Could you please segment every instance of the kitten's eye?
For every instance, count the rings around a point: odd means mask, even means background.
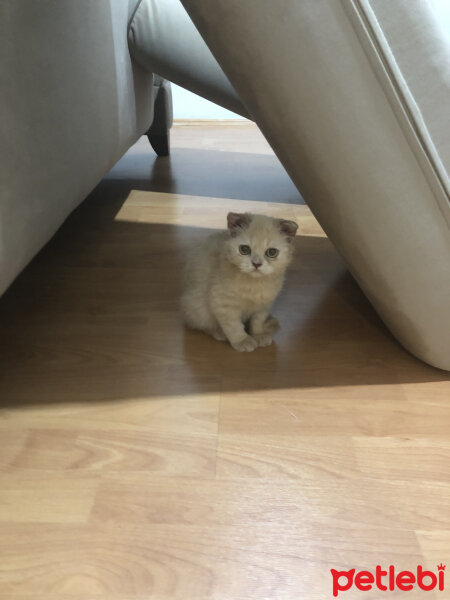
[[[239,249],[240,254],[245,255],[247,255],[251,253],[251,248],[247,245],[241,245],[240,244]]]
[[[270,248],[268,249],[267,249],[266,253],[265,253],[267,257],[271,258],[275,258],[278,256],[279,252],[279,250],[275,248]]]

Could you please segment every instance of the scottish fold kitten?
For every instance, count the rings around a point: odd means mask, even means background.
[[[222,341],[228,340],[235,350],[249,352],[260,346],[269,346],[272,342],[272,336],[278,328],[278,321],[269,314],[271,306],[282,287],[286,269],[292,257],[294,239],[298,225],[292,221],[273,218],[261,215],[228,213],[228,231],[214,233],[191,252],[187,261],[185,290],[181,300],[185,322],[189,327],[203,331]]]

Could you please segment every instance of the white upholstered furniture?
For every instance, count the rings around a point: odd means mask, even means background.
[[[0,293],[118,158],[153,121],[153,71],[256,121],[372,304],[403,345],[422,360],[441,368],[450,369],[450,99],[450,0],[136,0],[4,0],[0,5],[1,114],[0,149]],[[163,123],[170,119],[167,110],[163,110]]]
[[[155,136],[168,129],[171,123],[170,91],[166,83],[140,67],[131,58],[127,39],[128,25],[140,0],[1,0],[0,6],[0,294],[52,235],[67,216],[88,194],[110,168],[151,125]]]

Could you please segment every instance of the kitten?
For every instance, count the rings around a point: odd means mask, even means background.
[[[187,262],[185,291],[182,297],[182,308],[185,322],[189,327],[203,331],[222,341],[228,340],[235,350],[249,352],[260,346],[269,346],[272,342],[272,335],[278,328],[278,321],[269,314],[271,306],[282,287],[286,268],[292,257],[294,239],[298,225],[293,221],[277,219],[261,215],[228,213],[228,231],[214,233],[200,245],[192,250]]]

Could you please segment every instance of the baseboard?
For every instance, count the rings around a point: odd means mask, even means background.
[[[196,126],[200,125],[207,126],[227,126],[231,125],[236,126],[247,126],[249,125],[254,126],[253,122],[246,119],[242,119],[235,118],[237,119],[174,119],[174,125],[191,126],[195,125]]]

